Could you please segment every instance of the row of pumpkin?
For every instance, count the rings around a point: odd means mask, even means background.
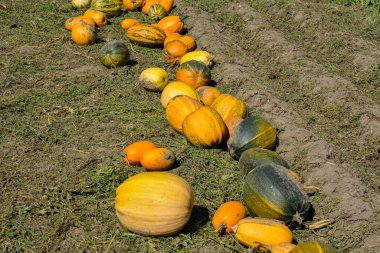
[[[127,37],[130,41],[143,46],[154,47],[164,47],[164,58],[167,63],[180,63],[174,82],[169,83],[167,72],[161,68],[150,68],[143,71],[140,76],[140,82],[145,89],[161,93],[161,104],[166,110],[166,118],[175,131],[185,136],[190,143],[197,147],[210,148],[227,147],[232,157],[239,160],[239,166],[244,175],[243,199],[252,218],[245,218],[246,214],[244,205],[236,201],[227,202],[219,207],[213,218],[213,225],[217,232],[224,233],[234,232],[237,240],[246,245],[260,251],[270,251],[274,253],[296,252],[336,252],[329,246],[315,241],[297,245],[291,244],[293,238],[292,233],[286,225],[300,224],[308,217],[311,206],[298,176],[290,170],[287,162],[272,150],[276,144],[276,131],[270,123],[261,117],[255,116],[248,117],[248,109],[243,101],[229,94],[223,94],[216,88],[207,86],[211,81],[212,55],[205,51],[193,51],[197,45],[192,37],[179,34],[183,30],[185,17],[167,16],[174,4],[173,0],[123,0],[124,5],[127,10],[140,10],[154,19],[161,19],[156,25],[140,24],[135,20],[128,19],[121,23],[122,28],[127,30]],[[175,154],[168,149],[157,147],[153,142],[141,141],[128,146],[124,149],[126,156],[123,160],[130,164],[139,164],[151,172],[140,173],[129,178],[117,188],[115,207],[117,216],[121,224],[130,231],[146,236],[165,236],[179,233],[189,220],[194,202],[193,192],[189,184],[182,178],[171,173],[160,171],[172,168],[175,163]],[[73,40],[78,44],[73,33],[78,31],[77,27],[87,30],[94,30],[87,27],[100,27],[106,24],[106,16],[111,17],[119,14],[121,10],[121,0],[92,0],[92,9],[86,11],[83,16],[66,23],[74,23],[71,28]],[[125,65],[129,59],[129,51],[125,41],[114,41],[106,44],[101,50],[100,59],[106,67],[116,67]],[[85,19],[91,16],[95,25]],[[167,14],[162,13],[163,6]]]

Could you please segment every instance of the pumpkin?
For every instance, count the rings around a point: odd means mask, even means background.
[[[127,45],[125,41],[122,41],[117,40],[106,43],[103,47],[102,47],[99,54],[99,58],[103,65],[109,68],[112,67],[118,67],[126,65],[130,59],[130,53]]]
[[[208,148],[212,148],[219,147],[224,144],[228,136],[228,130],[219,114],[212,108],[207,106],[203,106],[188,115],[183,122],[182,128],[185,136],[189,142],[195,146],[199,147]]]
[[[203,86],[196,89],[200,97],[201,101],[204,105],[211,106],[211,105],[213,102],[221,93],[219,90],[213,87],[209,86]]]
[[[120,185],[116,190],[115,206],[116,214],[121,224],[128,230],[135,233],[147,236],[166,236],[178,233],[186,224],[190,217],[194,201],[194,197],[192,189],[186,180],[177,175],[165,172],[143,172],[129,178]]]
[[[155,144],[153,142],[147,141],[139,141],[131,144],[124,148],[124,150],[126,157],[125,161],[129,164],[139,164],[141,158],[144,153],[152,149],[153,149],[157,148]]]
[[[165,9],[161,4],[154,4],[149,8],[148,15],[150,18],[151,19],[155,20],[159,20],[167,16],[168,16],[168,14]]]
[[[279,155],[276,152],[265,149],[259,148],[250,148],[242,153],[239,160],[239,167],[243,174],[246,175],[252,170],[264,164],[275,164],[280,165],[288,169],[290,169],[290,167],[286,161]]]
[[[183,36],[178,39],[187,46],[187,52],[189,52],[193,51],[196,47],[196,43],[193,37],[186,35]]]
[[[184,95],[179,95],[174,97],[169,101],[169,102],[166,108],[166,118],[172,128],[181,134],[183,133],[182,130],[182,124],[184,120],[189,114],[198,109],[203,105],[198,101],[188,96]]]
[[[182,64],[188,61],[193,60],[200,61],[210,68],[212,67],[213,63],[214,56],[206,51],[199,50],[195,51],[189,52],[182,57],[180,61],[180,64]]]
[[[144,14],[148,14],[151,6],[157,4],[158,4],[162,5],[166,12],[169,14],[174,4],[174,0],[144,0],[142,6],[142,11]]]
[[[126,10],[130,11],[134,11],[138,10],[142,8],[142,4],[143,0],[123,0],[123,4]]]
[[[302,243],[297,245],[290,253],[337,253],[337,251],[330,246],[326,244],[320,242],[314,241],[309,241],[311,242]]]
[[[89,9],[85,11],[83,15],[85,17],[91,17],[95,22],[98,27],[102,27],[106,25],[107,23],[106,15],[103,12],[90,9]]]
[[[114,17],[120,14],[121,13],[122,1],[120,0],[92,0],[91,4],[91,8],[94,10],[100,11],[106,14],[107,17]]]
[[[92,25],[96,25],[95,21],[90,17],[81,16],[77,16],[79,17],[70,18],[66,20],[65,24],[65,28],[70,31],[76,26],[79,25],[87,24]]]
[[[152,68],[149,68],[144,70],[140,75],[139,80],[142,86],[149,91],[160,92],[165,88],[168,83],[168,74],[164,69],[156,67]]]
[[[96,41],[97,37],[97,32],[96,26],[87,24],[83,23],[85,24],[80,25],[76,25],[71,32],[72,39],[76,44],[81,45],[90,45],[94,43]]]
[[[199,97],[197,93],[194,88],[182,82],[177,81],[169,83],[162,92],[160,101],[163,107],[166,108],[169,101],[174,97],[178,95],[186,95],[198,101],[199,101]]]
[[[235,127],[244,119],[242,118],[237,116],[233,116],[228,118],[225,120],[225,123],[228,129],[229,136],[231,136]]]
[[[182,36],[178,33],[169,33],[171,34],[167,34],[167,35],[164,42],[164,46],[166,46],[167,43],[174,40],[177,40]]]
[[[245,208],[243,204],[237,201],[230,201],[221,205],[217,210],[214,215],[212,219],[212,224],[216,231],[222,234],[229,233],[233,232],[232,227],[235,226],[241,219],[245,218],[246,214]]]
[[[175,33],[181,33],[184,27],[184,23],[182,22],[188,17],[186,16],[181,16],[183,17],[177,16],[169,16],[165,17],[158,22],[156,26],[162,29],[166,34]]]
[[[170,150],[165,148],[156,148],[148,151],[143,154],[140,160],[140,162],[141,166],[150,171],[158,171],[171,169],[174,166],[175,162],[175,157],[174,153]]]
[[[160,28],[151,26],[149,25],[141,24],[137,24],[139,25],[135,25],[128,29],[126,37],[131,41],[135,43],[143,46],[152,47],[158,47],[162,46],[164,41],[166,37],[165,33]]]
[[[300,182],[294,177],[294,173],[282,166],[271,163],[267,164],[264,164],[250,171],[245,177],[243,189],[243,199],[251,216],[256,216],[280,220],[290,225],[300,224],[307,218],[311,206]]]
[[[174,4],[174,0],[160,0],[160,2],[159,3],[164,7],[168,14],[169,13],[170,13],[172,9]]]
[[[239,159],[240,155],[247,149],[256,147],[270,149],[274,149],[276,142],[276,132],[272,125],[269,122],[262,118],[257,116],[251,116],[241,121],[235,128],[233,132],[228,141],[228,150],[231,156],[236,159]]]
[[[121,23],[121,28],[125,30],[127,30],[133,26],[139,24],[139,21],[137,19],[127,18],[128,19],[123,19]]]
[[[211,80],[211,73],[209,69],[204,63],[197,61],[189,61],[182,64],[181,64],[176,73],[176,80],[179,81],[186,83],[190,85],[196,89],[203,86],[207,85]],[[168,45],[171,43],[169,41]]]
[[[182,42],[178,40],[174,40],[167,43],[164,48],[164,57],[166,62],[169,63],[174,63],[180,60],[181,57],[187,52],[187,48],[185,44]]]
[[[293,244],[288,242],[284,242],[282,243],[281,243],[271,246],[266,245],[262,244],[261,246],[272,253],[289,253],[297,246]]]
[[[72,0],[72,6],[76,8],[87,7],[89,7],[91,3],[91,0]]]
[[[260,246],[263,245],[273,246],[285,242],[290,243],[293,239],[292,233],[288,227],[283,223],[273,219],[257,218],[259,217],[252,218],[248,217],[239,221],[235,227],[233,228],[235,233],[235,237],[238,241],[247,246],[259,250],[266,251],[265,247]]]
[[[224,120],[225,120],[230,117],[235,117],[246,118],[248,115],[248,110],[245,102],[229,94],[221,94],[221,95],[217,97],[214,101],[211,106],[213,108],[220,114],[223,119]],[[188,63],[188,62],[185,63],[181,65],[181,66]]]

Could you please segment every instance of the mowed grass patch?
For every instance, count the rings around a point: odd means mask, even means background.
[[[126,17],[135,17],[148,23],[148,18],[139,13],[128,13],[113,19],[99,34],[98,41],[92,46],[78,46],[71,41],[69,32],[64,29],[64,23],[67,18],[80,15],[82,11],[71,8],[70,4],[59,1],[25,3],[21,1],[6,3],[0,11],[3,20],[0,31],[3,40],[1,44],[0,83],[1,89],[0,112],[1,164],[0,169],[2,192],[0,200],[4,209],[0,216],[1,229],[0,234],[1,251],[8,252],[122,252],[190,252],[213,251],[221,252],[242,251],[243,247],[228,239],[218,237],[213,231],[210,220],[217,207],[223,202],[234,199],[241,200],[242,179],[237,168],[237,162],[232,160],[226,151],[198,149],[189,145],[185,139],[170,128],[165,118],[165,111],[159,102],[160,94],[145,91],[138,83],[138,77],[142,70],[152,66],[164,67],[174,79],[176,67],[167,66],[163,60],[162,49],[149,49],[128,43],[131,54],[131,64],[122,68],[108,69],[101,65],[98,59],[98,53],[102,45],[113,39],[125,39],[125,32],[119,28],[119,22]],[[179,235],[163,238],[149,238],[127,232],[119,225],[113,208],[115,190],[126,178],[145,170],[138,166],[129,166],[122,162],[123,148],[131,142],[148,139],[175,152],[179,163],[174,172],[185,178],[192,185],[195,195],[195,206],[190,222]],[[180,9],[173,12],[180,15]]]

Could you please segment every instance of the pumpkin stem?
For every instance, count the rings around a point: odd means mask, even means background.
[[[214,232],[216,232],[220,234],[222,234],[225,230],[227,227],[226,223],[224,222],[223,222],[218,226],[219,227],[215,229]]]

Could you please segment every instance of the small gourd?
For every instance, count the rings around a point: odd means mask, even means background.
[[[160,101],[163,107],[166,108],[170,100],[176,96],[181,95],[186,95],[198,101],[199,101],[199,97],[195,89],[192,87],[182,82],[177,81],[169,83],[162,92]]]
[[[174,153],[170,150],[165,148],[156,148],[148,151],[143,154],[140,160],[141,166],[150,171],[159,171],[171,169],[174,166],[175,162],[175,157]]]
[[[97,34],[98,30],[97,30],[96,26],[87,24],[88,23],[85,23],[80,25],[76,25],[71,32],[72,39],[76,44],[81,45],[89,45],[93,44],[96,40],[97,38]]]
[[[196,89],[200,97],[201,101],[204,105],[211,106],[211,105],[216,98],[221,95],[221,92],[216,88],[209,86],[203,86]]]
[[[223,234],[233,232],[232,227],[236,225],[240,220],[246,217],[246,213],[245,208],[243,204],[237,201],[230,201],[221,205],[217,210],[214,215],[212,220],[212,224],[216,232]]]
[[[157,148],[157,147],[153,142],[149,141],[139,141],[131,144],[124,148],[124,151],[126,156],[124,160],[125,161],[129,164],[140,164],[140,161],[143,154],[148,151]]]
[[[85,17],[91,17],[95,22],[98,27],[102,27],[106,25],[107,23],[107,19],[105,13],[95,10],[89,9],[85,11],[83,15]]]
[[[106,43],[101,49],[99,55],[100,60],[104,66],[108,67],[109,68],[114,67],[118,67],[123,66],[127,64],[130,58],[130,53],[127,45],[125,41],[122,41],[117,40]]]
[[[136,19],[130,18],[126,18],[128,19],[123,19],[121,23],[121,28],[125,30],[127,30],[133,26],[139,24],[139,21]]]
[[[155,67],[151,68],[149,68],[144,70],[140,75],[139,80],[142,86],[146,89],[150,91],[157,92],[161,92],[165,88],[169,81],[168,74],[163,68]]]
[[[169,42],[164,46],[164,56],[166,63],[174,63],[179,61],[184,54],[186,54],[187,50],[187,49],[186,45],[182,42],[178,40],[174,40]]]

